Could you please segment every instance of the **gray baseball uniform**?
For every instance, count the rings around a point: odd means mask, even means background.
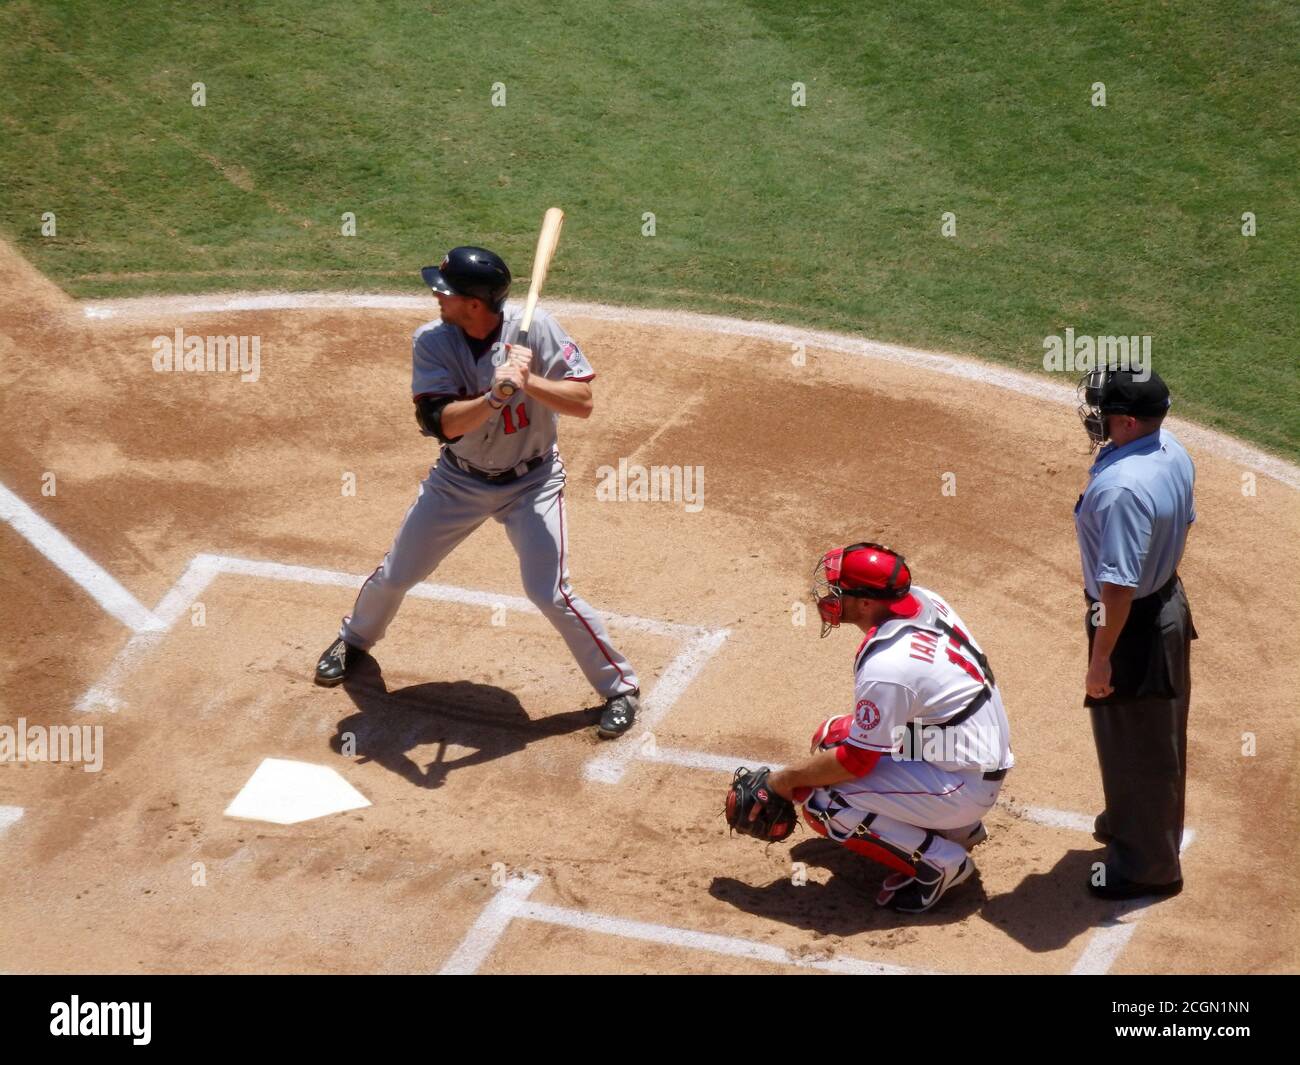
[[[450,552],[490,517],[502,523],[519,559],[525,594],[558,630],[593,688],[604,698],[637,690],[639,683],[630,663],[613,647],[600,620],[587,603],[572,593],[567,565],[567,535],[563,497],[566,474],[556,446],[558,413],[520,391],[484,424],[445,446],[442,456],[423,481],[382,564],[364,584],[351,614],[344,618],[339,635],[351,645],[367,650],[382,638],[409,588],[427,578]],[[470,399],[489,391],[494,373],[492,358],[501,344],[517,341],[522,307],[506,304],[499,341],[476,357],[462,329],[437,320],[420,327],[414,335],[412,393]],[[591,380],[595,374],[582,352],[550,315],[537,309],[527,338],[534,355],[530,371],[552,380]],[[484,475],[520,474],[508,483],[491,483]]]

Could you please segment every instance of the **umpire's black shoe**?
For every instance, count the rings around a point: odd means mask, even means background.
[[[1167,884],[1155,885],[1121,879],[1111,878],[1107,884],[1097,885],[1089,881],[1089,889],[1093,895],[1099,898],[1118,901],[1146,897],[1172,897],[1177,895],[1183,890],[1183,882],[1182,878]]]
[[[600,737],[610,739],[623,735],[633,726],[639,706],[639,688],[630,692],[610,697],[605,701],[597,731]]]
[[[315,673],[315,683],[324,686],[336,686],[344,680],[349,670],[365,652],[351,645],[339,637],[321,656],[317,663]]]
[[[1101,843],[1109,843],[1112,838],[1109,828],[1108,814],[1104,811],[1095,817],[1094,822],[1094,830],[1093,835],[1094,839]]]

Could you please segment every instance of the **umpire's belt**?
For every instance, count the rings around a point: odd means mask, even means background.
[[[448,448],[443,448],[442,455],[449,463],[462,471],[484,482],[499,485],[513,482],[535,469],[552,457],[548,452],[521,463],[510,469],[497,473],[493,473],[474,466],[459,457]]]
[[[1190,680],[1187,665],[1189,641],[1198,638],[1177,572],[1160,588],[1148,595],[1132,600],[1127,618],[1110,655],[1112,694],[1098,698],[1086,696],[1085,706],[1111,706],[1131,700],[1176,698],[1186,695]],[[1097,601],[1087,596],[1088,608],[1085,619],[1090,654],[1095,640],[1097,616],[1094,608]]]

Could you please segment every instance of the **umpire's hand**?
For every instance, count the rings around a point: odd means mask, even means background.
[[[1114,689],[1111,683],[1111,665],[1109,659],[1103,659],[1091,662],[1085,678],[1085,689],[1088,696],[1095,698],[1101,698],[1112,694]]]

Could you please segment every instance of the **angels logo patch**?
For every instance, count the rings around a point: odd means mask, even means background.
[[[880,711],[876,704],[868,699],[862,699],[857,702],[855,709],[855,718],[862,728],[869,730],[874,728],[879,724],[881,717]]]

